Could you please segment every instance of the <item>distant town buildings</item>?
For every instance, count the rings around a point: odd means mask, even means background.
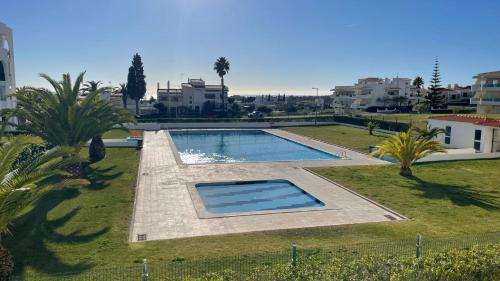
[[[188,83],[182,83],[180,89],[170,88],[170,83],[169,81],[166,88],[160,88],[159,83],[157,89],[157,96],[158,102],[164,104],[167,112],[166,113],[170,115],[197,115],[205,113],[210,114],[208,113],[223,112],[223,104],[228,102],[223,100],[221,93],[221,85],[206,85],[205,81],[201,79],[188,79]],[[229,87],[225,86],[226,97]]]
[[[10,95],[15,92],[16,87],[15,78],[14,48],[13,47],[13,34],[11,29],[7,26],[4,23],[0,22],[0,110],[7,108],[13,108],[17,105],[15,99],[9,96]],[[0,117],[3,122],[5,120],[3,116]]]
[[[492,72],[480,73],[473,77],[476,81],[474,85],[472,85],[472,91],[474,95],[471,99],[471,104],[477,105],[477,113],[481,114],[485,114],[500,113],[500,71],[496,71]]]

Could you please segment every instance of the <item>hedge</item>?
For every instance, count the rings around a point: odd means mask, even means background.
[[[287,281],[366,281],[370,280],[385,281],[453,281],[457,280],[464,281],[496,281],[500,280],[500,245],[492,245],[484,247],[475,247],[464,250],[453,250],[421,258],[410,258],[384,257],[372,255],[349,261],[333,258],[325,261],[314,254],[299,260],[295,268],[288,264],[281,264],[259,268],[250,276],[243,277],[232,271],[227,271],[220,273],[210,273],[200,278],[189,278],[184,280],[195,281],[231,281],[240,280],[251,281],[264,280]]]

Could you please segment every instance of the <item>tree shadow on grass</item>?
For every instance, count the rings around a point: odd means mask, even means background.
[[[54,190],[48,193],[38,202],[34,208],[27,213],[16,220],[11,229],[13,235],[6,235],[4,243],[14,256],[16,274],[23,272],[25,268],[30,267],[39,272],[49,274],[69,272],[78,272],[90,269],[95,265],[91,262],[83,261],[76,263],[67,263],[58,256],[58,253],[51,250],[48,243],[57,245],[67,247],[67,251],[71,251],[71,245],[91,242],[109,231],[110,227],[105,227],[99,230],[89,234],[80,234],[86,230],[85,225],[70,233],[62,234],[57,230],[64,226],[74,218],[84,206],[76,207],[55,219],[48,219],[48,214],[54,211],[63,201],[77,198],[81,193],[79,189],[69,188],[65,189]],[[85,167],[85,171],[90,184],[83,188],[97,191],[109,187],[108,181],[121,175],[123,173],[112,173],[114,166],[110,167],[100,168]]]
[[[101,190],[110,186],[109,181],[118,177],[124,173],[122,172],[111,173],[116,169],[116,165],[103,168],[98,168],[100,167],[95,168],[88,166],[84,168],[85,174],[87,175],[86,178],[90,183],[86,188],[92,190]]]
[[[470,185],[465,185],[461,186],[457,185],[449,185],[436,183],[423,180],[415,176],[409,178],[413,180],[412,184],[409,188],[418,190],[422,192],[419,196],[430,199],[448,199],[454,204],[460,206],[476,206],[488,210],[500,210],[500,207],[496,201],[499,198],[487,194],[474,191]]]

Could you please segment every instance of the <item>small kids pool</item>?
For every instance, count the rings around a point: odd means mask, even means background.
[[[253,161],[279,161],[302,160],[316,160],[339,159],[339,157],[277,136],[260,130],[196,130],[194,131],[171,131],[169,132],[183,163],[190,164]]]
[[[204,206],[208,213],[215,214],[239,213],[291,209],[318,208],[324,207],[325,204],[289,181],[285,180],[266,180],[261,181],[218,183],[208,183],[196,184],[195,187]]]

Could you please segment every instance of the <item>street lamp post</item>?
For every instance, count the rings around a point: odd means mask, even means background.
[[[315,126],[317,126],[317,114],[318,116],[317,110],[318,94],[319,89],[316,87],[311,88],[314,90],[316,90],[315,108]]]

